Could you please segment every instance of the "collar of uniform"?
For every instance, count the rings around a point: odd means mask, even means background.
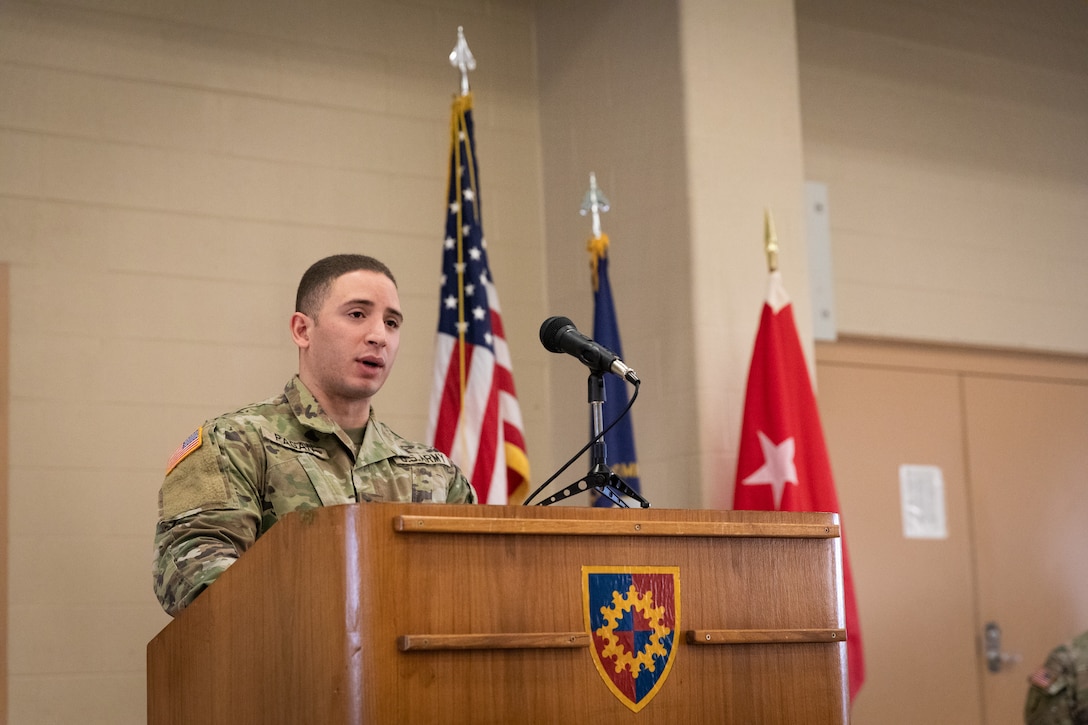
[[[317,400],[296,374],[285,386],[285,395],[293,413],[302,424],[317,431],[347,437],[340,428],[324,411]]]
[[[371,409],[369,419],[358,454],[357,464],[367,464],[394,457],[408,455],[407,451],[401,446],[399,437],[389,428],[377,419],[373,406]]]

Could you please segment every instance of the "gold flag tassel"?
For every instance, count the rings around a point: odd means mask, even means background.
[[[591,238],[587,244],[587,250],[590,254],[591,278],[594,292],[598,292],[599,282],[599,276],[598,271],[599,265],[599,261],[606,256],[609,244],[609,239],[606,233],[601,233],[599,237]]]

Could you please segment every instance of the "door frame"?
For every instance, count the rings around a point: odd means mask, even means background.
[[[9,312],[10,298],[9,267],[8,263],[0,263],[0,724],[6,725],[8,717],[8,562],[9,558],[8,543],[9,534],[8,521],[10,507],[8,501],[9,452],[8,448],[9,402],[10,317]]]
[[[949,344],[923,343],[845,336],[834,342],[816,342],[815,355],[818,363],[840,363],[982,375],[990,374],[1007,377],[1088,382],[1088,356],[1069,353],[1055,353],[997,348],[958,346]]]

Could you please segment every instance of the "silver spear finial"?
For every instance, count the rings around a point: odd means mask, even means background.
[[[608,200],[598,186],[594,172],[590,172],[590,187],[585,196],[580,211],[581,215],[592,214],[592,225],[594,238],[599,238],[601,234],[600,213],[608,212],[610,207]]]
[[[469,94],[468,72],[476,69],[476,63],[473,55],[465,39],[462,26],[459,26],[457,44],[449,56],[450,64],[459,70],[461,74],[461,95],[465,96]]]

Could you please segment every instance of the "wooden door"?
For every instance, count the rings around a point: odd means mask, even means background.
[[[961,433],[963,424],[956,376],[950,373],[820,362],[818,368],[818,399],[842,510],[844,530],[852,564],[867,666],[867,679],[854,704],[852,722],[856,725],[982,725],[977,686],[979,670],[972,637],[975,625],[968,496]],[[948,540],[906,540],[902,535],[897,467],[901,464],[934,464],[942,469],[946,487],[949,536]]]
[[[1052,647],[1088,628],[1088,380],[1017,377],[967,377],[963,385],[968,414],[967,441],[978,556],[979,619],[984,623],[995,622],[1002,632],[1002,649],[1015,658],[982,679],[987,725],[1019,725],[1028,678]]]
[[[1020,723],[1028,676],[1051,647],[1088,627],[1088,563],[1088,392],[1088,360],[907,345],[844,342],[817,346],[818,397],[836,480],[855,576],[869,678],[852,708],[854,725],[886,724],[1013,725]],[[948,534],[944,539],[905,538],[899,496],[899,465],[933,465],[942,470]],[[1008,659],[997,673],[988,669],[982,639],[987,621],[999,625]]]

